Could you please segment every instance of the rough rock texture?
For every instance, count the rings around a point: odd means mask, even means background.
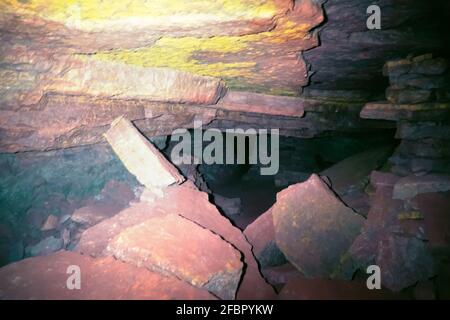
[[[226,110],[247,112],[277,116],[298,117],[302,117],[304,113],[303,106],[303,100],[299,98],[289,97],[280,97],[254,93],[246,92],[241,92],[229,91],[220,101],[216,107]]]
[[[382,76],[382,69],[387,59],[402,58],[412,52],[443,52],[448,54],[449,48],[446,43],[448,24],[449,5],[448,1],[440,0],[429,2],[424,2],[420,0],[380,0],[375,2],[371,0],[340,0],[324,2],[324,9],[327,19],[320,31],[321,46],[312,50],[305,52],[304,57],[311,66],[313,74],[311,78],[311,89],[318,90],[346,90],[351,92],[357,90],[368,93],[378,93],[382,94],[387,85],[385,80]],[[375,4],[381,8],[381,30],[369,30],[366,25],[368,7]]]
[[[313,175],[305,182],[291,186],[278,194],[276,203],[272,209],[276,243],[289,261],[293,264],[307,277],[325,277],[332,276],[339,267],[341,258],[349,248],[354,240],[358,235],[365,219],[343,204],[317,175]]]
[[[124,164],[128,171],[134,175],[140,183],[144,185],[148,188],[159,188],[166,187],[173,184],[179,184],[184,181],[184,177],[178,173],[178,171],[159,151],[153,144],[144,137],[130,121],[121,116],[112,122],[111,127],[105,134],[106,139],[112,147],[114,151]]]
[[[444,193],[430,193],[418,195],[412,199],[412,206],[424,215],[425,229],[427,236],[429,247],[433,250],[443,250],[441,249],[450,250],[450,215],[448,214],[450,211],[450,192]]]
[[[320,173],[321,176],[325,176],[330,179],[332,189],[341,196],[354,190],[362,189],[367,184],[370,173],[383,165],[391,153],[393,148],[390,146],[385,147],[380,147],[368,150],[348,158],[328,168]]]
[[[137,203],[133,205],[109,219],[103,221],[84,232],[76,249],[78,252],[96,257],[108,255],[107,247],[110,241],[125,229],[141,223],[151,218],[168,214],[178,214],[206,229],[210,230],[231,244],[243,254],[243,262],[245,266],[245,271],[237,293],[237,299],[269,299],[274,297],[274,291],[263,279],[258,269],[258,265],[252,253],[250,245],[241,231],[233,226],[228,219],[221,215],[215,206],[208,201],[208,194],[198,191],[190,182],[186,182],[180,186],[172,186],[167,188],[164,193],[164,197],[155,202]]]
[[[277,245],[275,241],[275,233],[273,224],[272,207],[245,228],[244,233],[247,239],[252,246],[252,250],[261,267],[263,268],[281,265],[286,262],[286,258]]]
[[[425,241],[423,220],[400,220],[401,215],[414,216],[405,213],[404,203],[400,200],[392,199],[393,189],[399,178],[391,173],[378,173],[372,174],[372,182],[376,187],[376,193],[371,201],[372,205],[361,234],[355,240],[343,260],[343,265],[352,266],[347,268],[343,268],[343,272],[348,279],[352,278],[354,271],[359,268],[363,269],[372,264],[379,265],[381,272],[382,286],[395,291],[399,291],[414,284],[418,281],[426,280],[434,275],[434,263]]]
[[[361,112],[361,117],[365,119],[375,119],[397,121],[403,120],[418,121],[440,121],[448,116],[450,108],[450,103],[431,103],[409,104],[393,104],[386,102],[376,102],[374,103],[369,103],[365,105]]]
[[[450,190],[450,176],[445,175],[429,174],[430,175],[418,176],[412,175],[399,179],[395,185],[393,191],[393,198],[405,200],[405,199],[412,198],[419,194],[425,193],[429,193],[444,192]]]
[[[62,251],[50,256],[31,258],[14,263],[0,269],[0,299],[36,299],[40,300],[53,299],[59,300],[78,299],[86,300],[93,299],[105,300],[110,299],[116,300],[123,299],[199,299],[206,300],[215,298],[206,291],[189,285],[174,277],[166,276],[120,262],[110,257],[96,259],[70,252]],[[81,273],[81,290],[68,290],[67,281],[71,274],[67,273],[68,267],[74,265],[79,266]]]
[[[170,214],[163,217],[155,217],[135,226],[125,229],[108,244],[107,251],[113,254],[116,258],[140,267],[145,267],[151,270],[173,275],[197,287],[204,288],[223,299],[234,299],[242,271],[241,254],[230,245],[209,231],[186,219],[174,214]]]

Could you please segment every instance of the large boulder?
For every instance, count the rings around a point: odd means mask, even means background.
[[[306,182],[293,185],[277,194],[277,201],[272,210],[276,243],[289,261],[294,265],[307,277],[331,277],[339,267],[341,258],[350,247],[353,241],[358,235],[365,219],[342,203],[324,181],[318,175],[312,175]]]
[[[162,217],[155,217],[135,226],[125,229],[110,242],[107,248],[116,258],[140,267],[142,266],[154,271],[172,275],[189,283],[194,286],[206,289],[222,299],[234,299],[241,276],[243,265],[241,261],[241,254],[228,243],[222,240],[219,236],[176,214],[169,214]]]
[[[148,270],[144,268],[138,268],[116,260],[111,257],[93,259],[87,256],[67,251],[62,251],[45,257],[36,257],[27,259],[11,264],[0,269],[0,299],[36,299],[41,300],[50,299],[65,300],[80,299],[84,300],[97,299],[101,300],[110,299],[190,299],[214,299],[214,297],[206,291],[192,286],[172,276],[166,276]],[[68,290],[67,281],[76,273],[68,273],[69,266],[78,266],[80,273],[80,289]]]

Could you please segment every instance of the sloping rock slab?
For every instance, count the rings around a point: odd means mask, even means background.
[[[327,277],[332,275],[339,266],[341,258],[350,247],[353,241],[358,235],[365,219],[343,204],[317,175],[313,175],[306,182],[294,185],[278,193],[276,202],[272,209],[276,243],[290,262],[294,265],[307,277]]]
[[[393,148],[384,146],[368,150],[350,157],[334,165],[320,173],[321,176],[327,176],[331,181],[333,190],[339,194],[342,195],[349,191],[359,189],[364,187],[364,183],[367,179],[371,172],[381,166],[386,161],[393,150]]]
[[[201,299],[215,299],[212,295],[206,291],[192,286],[174,277],[166,276],[120,262],[111,257],[95,259],[72,252],[62,251],[49,256],[30,258],[11,264],[0,269],[0,299],[37,299],[41,300],[52,299],[62,300],[71,299],[115,299]],[[80,290],[68,290],[67,285],[67,280],[72,275],[67,273],[68,267],[73,265],[80,267]]]
[[[173,275],[197,287],[206,289],[223,299],[234,299],[242,271],[241,254],[230,245],[211,232],[186,219],[174,214],[150,219],[141,224],[128,228],[123,231],[109,243],[107,250],[113,254],[116,258],[140,267],[144,266],[151,270]]]
[[[114,151],[124,164],[127,169],[144,185],[149,188],[157,188],[164,187],[176,183],[178,184],[184,181],[184,177],[178,173],[178,171],[160,152],[155,146],[144,137],[130,121],[121,116],[113,121],[110,129],[106,132],[105,137],[112,147]]]

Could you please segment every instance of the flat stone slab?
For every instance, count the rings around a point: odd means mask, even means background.
[[[178,184],[184,181],[184,178],[172,164],[161,154],[159,150],[142,135],[130,121],[120,116],[111,124],[111,128],[105,133],[105,137],[125,166],[137,179],[142,184],[151,189],[165,187],[174,184]]]
[[[342,203],[324,181],[314,173],[306,182],[293,185],[277,194],[277,200],[272,210],[276,243],[289,261],[301,272],[307,277],[331,277],[339,267],[341,258],[350,247],[353,241],[357,237],[365,219]]]
[[[241,254],[228,243],[223,240],[218,236],[194,223],[176,214],[170,214],[163,217],[152,218],[140,224],[124,230],[109,243],[107,250],[120,260],[130,263],[139,267],[145,267],[153,271],[175,276],[197,287],[206,289],[222,299],[234,299],[241,276],[243,265],[241,261]]]
[[[229,91],[218,103],[216,107],[227,110],[272,115],[281,116],[302,117],[304,113],[303,105],[303,101],[301,98],[281,96],[275,96],[250,92]]]
[[[442,119],[446,119],[450,113],[450,103],[432,103],[410,104],[392,104],[388,102],[372,102],[374,103],[369,103],[364,106],[360,114],[361,118],[368,119],[386,120],[397,121],[404,120],[427,121],[442,121]]]
[[[428,174],[429,175],[419,176],[412,175],[402,178],[395,184],[393,192],[393,199],[405,199],[412,198],[418,194],[427,193],[444,192],[450,190],[450,175]]]
[[[84,300],[127,299],[156,299],[160,300],[171,299],[206,300],[215,299],[213,295],[204,290],[192,286],[172,276],[164,276],[158,273],[152,272],[144,268],[138,268],[116,260],[110,257],[96,259],[68,251],[62,251],[48,256],[29,258],[6,266],[0,269],[0,299],[12,299],[65,300],[80,299]],[[67,286],[68,278],[75,273],[67,273],[68,266],[78,266],[80,273],[80,290],[69,290]]]

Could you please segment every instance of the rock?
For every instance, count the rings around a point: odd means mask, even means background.
[[[391,79],[391,84],[402,89],[409,88],[414,88],[427,90],[436,89],[442,88],[446,86],[446,78],[443,76],[427,76],[416,74],[405,74],[398,77],[393,82]]]
[[[396,199],[403,199],[401,200],[412,198],[419,194],[426,193],[444,192],[450,190],[450,176],[446,175],[433,174],[429,174],[424,176],[417,176],[413,175],[402,178],[395,184],[393,192],[393,198]]]
[[[332,276],[335,270],[339,268],[341,256],[349,249],[353,241],[359,233],[365,219],[343,204],[317,175],[312,175],[306,182],[294,185],[278,193],[277,200],[272,210],[276,243],[289,261],[294,265],[307,277],[325,277]]]
[[[309,177],[310,173],[299,172],[288,170],[280,170],[275,176],[275,186],[278,187],[286,187],[292,184],[293,184],[306,181]]]
[[[198,299],[203,300],[215,298],[206,291],[196,288],[174,277],[166,276],[148,270],[144,268],[138,268],[118,261],[111,257],[96,259],[66,251],[61,251],[48,256],[30,258],[9,265],[0,269],[0,299],[37,300],[69,300],[78,299],[84,300],[161,299]],[[79,266],[81,273],[80,290],[68,290],[67,281],[70,275],[67,271],[69,266]]]
[[[370,173],[383,165],[391,153],[393,148],[391,146],[378,147],[368,150],[350,157],[336,164],[321,172],[320,175],[328,177],[331,181],[331,188],[341,196],[351,191],[362,189],[367,184]]]
[[[443,58],[436,58],[432,59],[427,59],[422,61],[418,61],[414,62],[411,68],[411,73],[415,73],[427,75],[438,75],[443,74],[447,69],[447,65],[448,67],[447,61]]]
[[[54,215],[49,215],[41,228],[41,231],[47,231],[55,229],[58,227],[59,218]]]
[[[241,199],[239,198],[228,198],[215,194],[214,197],[214,203],[224,212],[226,216],[230,216],[239,215],[241,210]]]
[[[124,118],[118,117],[111,125],[111,127],[105,135],[106,138],[111,145],[113,149],[125,166],[142,184],[151,189],[158,189],[173,184],[178,184],[185,180],[178,172],[176,168],[144,137],[143,137],[132,123]]]
[[[421,233],[424,227],[423,220],[400,220],[399,215],[405,210],[403,201],[392,198],[393,186],[400,178],[390,174],[378,174],[373,174],[373,181],[376,185],[376,192],[371,201],[372,205],[361,234],[355,240],[342,260],[343,270],[342,278],[352,279],[355,271],[359,269],[365,271],[369,265],[379,265],[381,272],[382,286],[394,291],[399,291],[404,288],[408,287],[421,280],[426,280],[434,275],[434,263],[427,246]]]
[[[414,284],[418,281],[430,279],[434,274],[433,267],[433,259],[428,251],[427,245],[422,241],[416,238],[399,236],[392,234],[381,240],[378,245],[378,253],[375,259],[381,270],[382,285],[394,291],[399,291]]]
[[[217,105],[217,107],[227,110],[265,114],[276,116],[281,116],[302,117],[304,113],[302,103],[303,99],[292,97],[273,96],[249,92],[229,91]]]
[[[112,216],[122,210],[122,208],[117,206],[113,204],[108,204],[103,202],[101,203],[94,203],[90,205],[86,206],[80,208],[75,210],[70,219],[75,222],[85,226],[85,227],[89,227],[94,225]]]
[[[186,219],[174,214],[170,214],[163,217],[156,217],[124,230],[109,243],[107,251],[113,254],[116,258],[139,267],[145,267],[151,270],[172,275],[197,287],[206,289],[222,299],[234,299],[241,276],[242,271],[241,254],[230,245],[209,231]]]
[[[430,138],[425,139],[417,140],[402,140],[402,141],[396,151],[396,153],[403,155],[412,155],[413,157],[434,158],[450,158],[450,140],[445,140]]]
[[[263,268],[282,265],[287,262],[286,258],[280,250],[275,242],[275,237],[272,213],[272,207],[245,228],[244,233],[247,239],[252,246],[252,250],[261,267]]]
[[[411,159],[411,168],[413,172],[417,172],[421,171],[430,172],[443,173],[450,174],[450,159],[430,159],[418,158],[415,158]]]
[[[447,118],[449,113],[450,107],[450,103],[431,103],[409,104],[393,104],[386,102],[378,102],[376,103],[369,103],[365,105],[360,114],[361,117],[365,119],[375,119],[397,121],[403,120],[416,121],[440,121]]]
[[[42,240],[38,243],[35,245],[25,248],[25,252],[30,256],[34,257],[35,256],[41,256],[50,254],[59,250],[62,249],[63,245],[63,240],[59,238],[55,238],[53,235]]]
[[[131,200],[135,199],[135,194],[128,184],[114,180],[110,180],[106,184],[99,195],[94,198],[87,201],[86,205],[75,210],[70,217],[72,221],[87,227],[93,226],[101,221],[113,216],[128,206]]]
[[[448,214],[450,211],[450,192],[444,193],[428,193],[420,194],[411,199],[412,206],[421,212],[424,217],[425,227],[429,247],[434,251],[442,251],[450,249],[450,215]]]
[[[164,102],[181,103],[215,104],[221,96],[224,89],[224,83],[217,78],[202,76],[167,68],[149,68],[112,61],[103,60],[92,57],[81,60],[74,58],[63,61],[63,67],[70,68],[70,72],[48,74],[46,78],[47,82],[38,83],[37,94],[47,91],[56,92],[68,95],[73,94],[82,94],[112,97],[116,99],[139,99]],[[85,72],[89,72],[89,78],[84,77]]]
[[[397,139],[418,140],[427,138],[450,139],[450,125],[440,123],[430,122],[409,122],[403,121],[398,124],[395,138]]]
[[[276,285],[285,284],[299,278],[305,278],[291,263],[288,263],[278,266],[261,269],[265,277],[272,285]]]
[[[297,278],[297,279],[289,281],[283,288],[278,297],[281,300],[347,300],[390,299],[397,299],[401,297],[386,290],[369,290],[366,285],[365,281],[349,281],[339,280],[313,279]]]
[[[386,91],[386,97],[388,101],[392,103],[403,104],[411,104],[422,103],[430,100],[431,94],[430,90],[406,89],[400,89],[389,87]]]
[[[354,191],[341,196],[341,200],[349,207],[353,209],[356,212],[365,217],[367,217],[368,214],[370,209],[370,197],[366,192],[362,191]]]
[[[76,248],[78,252],[96,257],[108,255],[106,248],[112,239],[125,229],[144,222],[150,218],[176,212],[190,220],[218,235],[242,252],[245,265],[245,272],[237,294],[237,299],[273,299],[275,293],[271,287],[264,281],[258,269],[258,264],[252,253],[250,245],[241,231],[233,226],[229,220],[219,213],[216,207],[208,201],[208,195],[185,183],[179,186],[171,186],[166,189],[163,197],[152,203],[138,202],[114,216],[86,230],[83,234]]]
[[[150,140],[160,151],[164,150],[167,146],[168,142],[168,136],[163,136],[165,135],[161,136],[151,137]]]
[[[391,173],[378,171],[373,171],[370,176],[370,184],[376,188],[381,187],[393,187],[399,179],[399,177]]]
[[[383,67],[383,75],[388,76],[394,76],[394,77],[402,75],[407,74],[409,73],[411,69],[412,63],[410,59],[399,59],[397,60],[387,61]]]

